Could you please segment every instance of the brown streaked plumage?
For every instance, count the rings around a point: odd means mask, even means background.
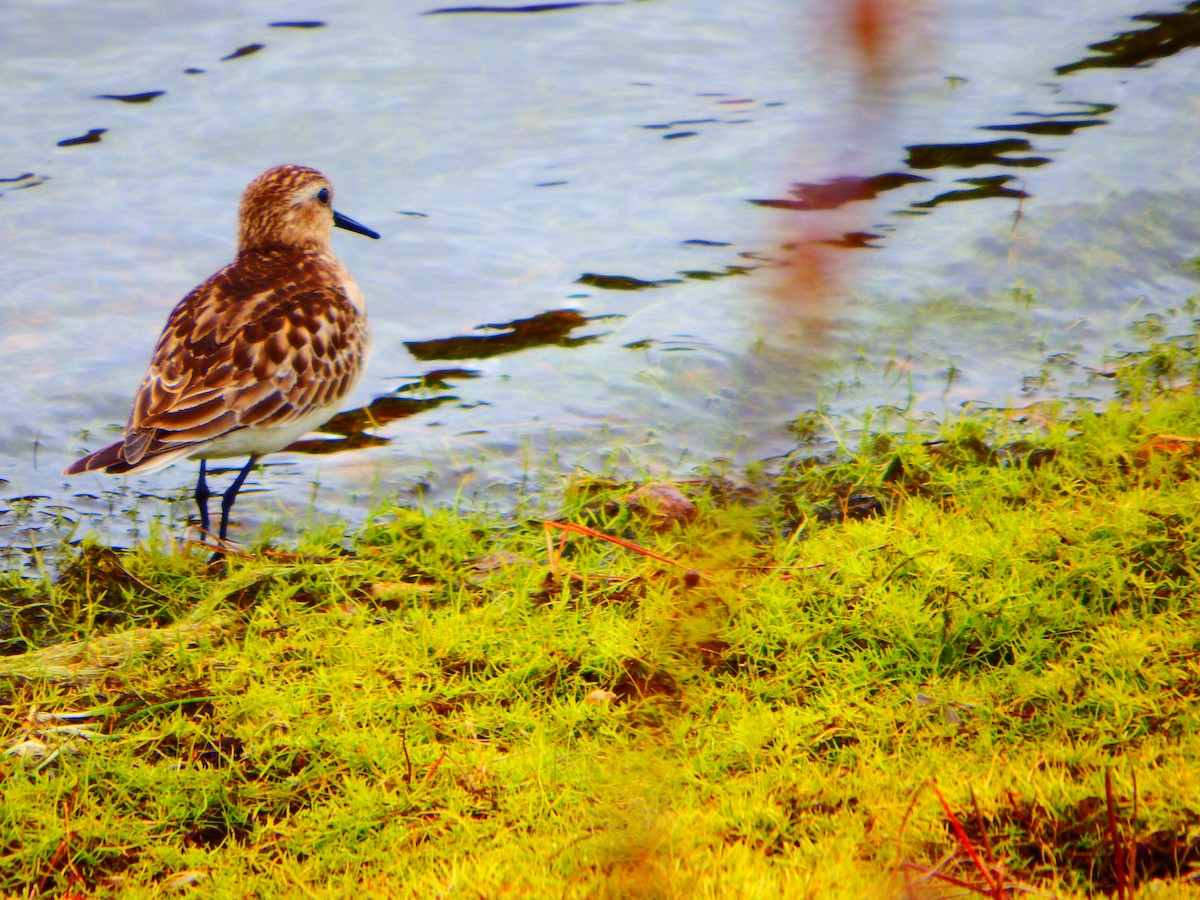
[[[335,225],[377,239],[379,234],[332,210],[332,187],[319,171],[298,165],[281,165],[264,172],[247,187],[240,205],[237,258],[189,293],[172,312],[156,346],[121,439],[72,463],[64,473],[154,471],[182,459],[201,459],[196,495],[203,531],[209,531],[205,459],[247,455],[251,457],[223,497],[219,539],[225,541],[232,502],[257,458],[280,449],[327,421],[360,377],[368,345],[362,294],[329,246]]]

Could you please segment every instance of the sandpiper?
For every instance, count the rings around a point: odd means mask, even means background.
[[[272,167],[249,184],[240,203],[237,258],[190,292],[173,310],[160,336],[121,439],[70,464],[64,474],[97,471],[112,473],[152,472],[182,459],[201,460],[195,495],[202,531],[210,536],[206,459],[249,455],[248,461],[222,496],[217,557],[227,537],[230,510],[252,467],[261,456],[281,449],[328,420],[362,374],[368,343],[363,295],[329,246],[334,226],[377,239],[379,234],[332,209],[332,185],[319,171],[296,164]]]

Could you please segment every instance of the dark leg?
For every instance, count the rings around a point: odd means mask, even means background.
[[[231,485],[223,495],[221,506],[222,512],[218,537],[221,542],[225,542],[228,526],[229,516],[237,495],[258,458],[257,456],[251,456]]]
[[[208,511],[208,501],[211,495],[206,482],[206,460],[201,459],[200,463],[199,476],[194,495],[200,514],[200,527],[207,537],[210,527],[210,523]]]

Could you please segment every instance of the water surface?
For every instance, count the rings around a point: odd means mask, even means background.
[[[280,161],[318,166],[335,182],[338,208],[384,234],[378,243],[339,233],[334,244],[368,298],[375,345],[367,376],[338,422],[330,439],[272,457],[237,510],[243,526],[362,516],[374,497],[498,502],[578,468],[676,476],[723,459],[738,467],[794,450],[786,423],[816,406],[852,417],[887,403],[937,417],[968,402],[1002,404],[1105,390],[1087,371],[1134,341],[1128,326],[1196,294],[1197,125],[1200,59],[1190,44],[1200,10],[1103,0],[1069,10],[1034,2],[929,4],[905,32],[892,78],[865,84],[838,36],[837,7],[817,0],[755,0],[726,8],[700,0],[645,0],[641,2],[465,5],[314,2],[282,11],[277,3],[45,3],[0,11],[0,74],[8,100],[0,128],[0,376],[7,388],[0,427],[0,541],[11,546],[50,544],[58,533],[97,531],[118,544],[146,535],[156,514],[178,535],[195,467],[184,464],[147,477],[59,476],[66,461],[117,436],[167,311],[189,289],[232,257],[235,204],[249,179]],[[821,303],[801,295],[780,268],[799,236],[830,241],[837,275]]]

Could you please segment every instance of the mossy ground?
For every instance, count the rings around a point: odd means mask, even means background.
[[[634,541],[681,564],[676,567],[591,536],[543,530],[540,519],[382,508],[358,534],[314,533],[288,555],[262,548],[212,569],[195,553],[150,547],[119,555],[91,546],[57,578],[6,583],[1,682],[0,892],[16,897],[158,896],[182,890],[213,897],[932,897],[961,890],[923,868],[987,889],[932,787],[935,782],[977,851],[1003,869],[994,880],[1071,898],[1134,888],[1161,897],[1193,897],[1200,856],[1200,523],[1200,445],[1180,438],[1200,435],[1200,411],[1179,346],[1166,343],[1126,368],[1121,402],[1099,413],[1065,409],[964,418],[935,435],[869,436],[839,463],[796,467],[750,492],[713,480],[684,487],[700,507],[695,522],[659,533],[616,500],[623,488],[576,487],[555,517]]]

